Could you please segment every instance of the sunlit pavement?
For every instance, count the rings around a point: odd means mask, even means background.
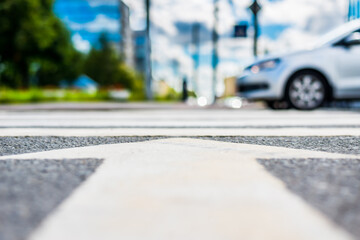
[[[49,162],[47,169],[37,163],[31,165],[30,173],[41,167],[40,179],[45,182],[53,174],[57,174],[58,165],[52,166],[49,161],[57,160],[74,175],[86,171],[86,177],[80,177],[82,184],[76,184],[61,195],[62,187],[55,187],[61,196],[32,224],[22,221],[24,231],[7,222],[6,229],[0,227],[0,239],[61,239],[258,239],[360,239],[360,198],[360,114],[359,110],[325,109],[310,112],[288,111],[269,111],[258,105],[249,104],[242,109],[229,109],[221,106],[206,108],[192,107],[182,104],[76,104],[47,104],[10,107],[4,106],[0,108],[0,133],[2,144],[2,159],[18,159],[17,165],[13,165],[10,160],[5,161],[0,171],[9,171],[30,160]],[[13,215],[26,216],[20,211],[27,211],[27,217],[40,207],[30,201],[16,205],[16,194],[10,191],[14,176],[7,172],[8,178],[4,178],[0,190],[13,194],[14,204],[7,204],[7,210],[0,206],[0,221],[8,221]],[[45,203],[48,195],[52,194],[53,189],[38,191],[34,186],[35,196]],[[70,159],[82,160],[84,167],[80,171],[78,166],[68,166]],[[84,169],[86,164],[94,161],[103,161],[99,168],[94,165]],[[31,193],[31,182],[26,191]],[[21,189],[20,179],[16,188]],[[9,199],[4,196],[0,200]]]
[[[315,111],[304,112],[292,110],[286,111],[275,111],[267,110],[256,104],[248,105],[241,109],[231,109],[217,106],[205,108],[193,107],[182,104],[101,104],[54,104],[15,106],[8,106],[0,108],[0,136],[360,136],[360,111],[356,110],[326,109]]]

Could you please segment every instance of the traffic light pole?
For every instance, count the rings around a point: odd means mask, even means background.
[[[254,33],[254,37],[253,52],[254,56],[257,57],[258,51],[258,47],[257,43],[258,43],[259,30],[258,13],[260,12],[261,8],[261,7],[257,1],[258,0],[254,0],[254,1],[250,6],[249,8],[253,14]]]
[[[258,41],[259,31],[258,14],[256,13],[254,13],[253,18],[254,16],[253,22],[254,20],[254,37],[253,50],[253,54],[256,58],[258,54]]]
[[[151,21],[150,10],[151,4],[150,0],[145,0],[146,12],[146,49],[147,47],[146,56],[146,76],[145,82],[146,92],[146,96],[148,100],[152,100],[152,72],[151,53],[151,44],[150,31]]]

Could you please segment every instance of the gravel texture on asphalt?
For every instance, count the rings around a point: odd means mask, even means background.
[[[128,143],[162,139],[168,137],[0,137],[0,156],[54,150],[59,149],[90,146],[106,144]],[[343,136],[345,137],[201,137],[201,139],[220,141],[227,142],[273,146],[320,151],[349,154],[356,154],[360,155],[360,137]]]
[[[249,144],[272,146],[289,148],[310,150],[317,151],[321,151],[333,153],[340,153],[347,154],[360,155],[360,137],[346,136],[335,136],[333,137],[204,137],[201,139],[213,140],[227,142]]]
[[[267,159],[259,159],[258,162],[262,164],[267,170],[284,182],[290,190],[300,196],[309,203],[329,217],[335,222],[351,233],[356,239],[360,239],[360,159]]]
[[[64,200],[77,187],[93,173],[102,162],[100,159],[76,159],[54,160],[0,160],[0,240],[23,240],[40,224],[42,220]]]
[[[151,140],[159,139],[162,137],[0,137],[0,156],[28,153],[46,151],[69,148],[83,147],[90,146],[108,144],[126,143],[146,141]]]

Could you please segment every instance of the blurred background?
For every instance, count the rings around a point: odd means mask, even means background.
[[[187,96],[202,98],[204,105],[215,98],[236,96],[235,78],[241,74],[244,68],[258,56],[290,51],[308,47],[322,34],[352,19],[360,18],[360,0],[348,0],[208,0],[186,1],[180,0],[1,0],[0,5],[0,103],[15,103],[61,101],[141,101],[146,100],[169,101],[180,101],[184,96],[183,89],[188,89]]]

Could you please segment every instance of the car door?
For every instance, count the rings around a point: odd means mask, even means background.
[[[338,71],[337,88],[337,95],[342,98],[360,98],[360,41],[353,41],[352,44],[346,44],[346,40],[351,36],[349,34],[342,42],[342,46],[338,46],[339,48],[337,52],[336,61],[337,62],[336,66]],[[360,40],[360,29],[352,33],[352,34],[356,33],[354,37],[358,36]]]

